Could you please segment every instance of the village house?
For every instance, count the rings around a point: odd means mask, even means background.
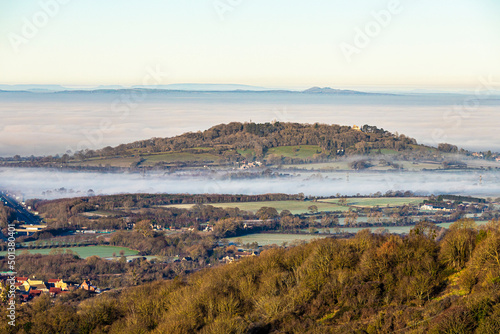
[[[238,168],[241,170],[244,170],[252,168],[254,168],[262,166],[262,162],[258,161],[252,162],[248,162],[244,161],[242,165]]]
[[[234,257],[237,259],[243,258],[245,257],[256,256],[256,254],[255,252],[243,251],[238,251],[234,253]]]
[[[235,258],[230,256],[226,256],[222,258],[219,261],[222,263],[230,263],[234,262]]]
[[[88,291],[93,292],[100,293],[100,289],[93,285],[92,284],[90,280],[86,280],[81,284],[80,284],[79,288]]]
[[[49,279],[48,282],[50,288],[58,288],[62,290],[68,290],[68,283],[65,282],[61,279]]]
[[[42,280],[38,280],[34,278],[22,277],[16,277],[15,288],[16,286],[16,291],[20,298],[21,302],[27,302],[35,297],[39,296],[43,293],[48,293],[51,297],[55,297],[60,294],[68,293],[72,286],[70,283],[65,282],[61,279],[49,279],[46,283]]]

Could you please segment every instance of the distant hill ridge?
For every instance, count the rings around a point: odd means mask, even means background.
[[[273,89],[255,86],[234,84],[169,84],[167,85],[137,85],[128,87],[117,85],[102,85],[94,87],[67,87],[59,85],[0,85],[0,92],[19,92],[42,93],[75,93],[88,92],[99,93],[97,92],[107,93],[129,91],[146,90],[158,93],[164,92],[168,93],[173,92],[225,92],[254,93],[263,93],[276,92],[298,94],[324,94],[347,95],[359,94],[364,95],[380,93],[369,93],[351,90],[334,89],[329,87],[319,88],[321,87],[313,87],[302,91],[283,89]]]

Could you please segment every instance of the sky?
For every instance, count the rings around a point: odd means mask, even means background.
[[[473,89],[479,85],[481,76],[500,79],[500,1],[496,0],[313,0],[250,0],[99,0],[0,1],[0,84],[121,85],[192,83],[230,83],[285,88],[304,88],[314,86],[328,86],[338,88],[368,87],[389,88]],[[151,74],[151,68],[161,73],[161,78]]]

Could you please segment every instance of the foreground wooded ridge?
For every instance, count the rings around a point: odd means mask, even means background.
[[[442,240],[436,240],[435,226],[420,222],[408,236],[376,235],[364,230],[351,239],[324,239],[286,249],[274,248],[265,251],[258,257],[247,258],[236,263],[218,266],[166,281],[161,281],[102,294],[82,301],[81,293],[70,294],[53,302],[46,296],[42,296],[27,304],[23,304],[17,311],[17,324],[15,328],[8,325],[4,307],[2,311],[0,332],[5,333],[299,333],[389,333],[399,331],[409,333],[498,333],[500,328],[500,222],[496,219],[478,230],[470,219],[455,222]]]

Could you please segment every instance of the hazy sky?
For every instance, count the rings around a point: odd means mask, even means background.
[[[77,85],[110,84],[130,85],[143,83],[148,74],[148,68],[157,68],[168,74],[159,83],[236,83],[275,87],[305,87],[315,85],[338,87],[366,86],[389,87],[474,88],[479,85],[479,77],[493,76],[500,79],[500,1],[496,0],[316,0],[312,1],[282,0],[105,0],[33,0],[14,1],[0,1],[0,84],[54,84]],[[378,24],[373,13],[391,12],[390,17],[380,14]],[[357,36],[367,29],[370,36]]]

